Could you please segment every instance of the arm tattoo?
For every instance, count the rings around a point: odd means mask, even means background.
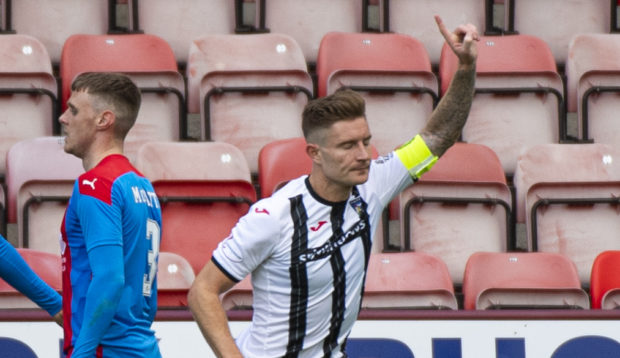
[[[434,155],[440,156],[459,139],[463,127],[469,114],[474,94],[475,74],[476,76],[475,65],[467,69],[460,69],[456,72],[448,90],[435,109],[426,125],[420,134],[423,138],[428,147]]]

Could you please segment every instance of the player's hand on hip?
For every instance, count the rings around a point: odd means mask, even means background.
[[[441,33],[452,50],[459,59],[460,63],[464,65],[470,65],[475,63],[477,56],[477,49],[476,42],[481,40],[476,27],[472,24],[466,24],[458,26],[454,31],[450,32],[445,25],[439,16],[435,16],[435,20]]]

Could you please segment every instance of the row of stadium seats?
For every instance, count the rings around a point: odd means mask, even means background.
[[[476,252],[468,258],[464,274],[462,291],[463,299],[462,308],[470,310],[530,308],[599,309],[615,309],[620,307],[620,275],[613,274],[619,267],[620,251],[606,251],[598,255],[593,265],[590,295],[581,287],[575,266],[571,260],[561,254],[545,253],[504,253]],[[435,256],[419,252],[403,252],[399,253],[373,253],[370,257],[362,305],[363,309],[414,309],[459,310],[459,304],[445,263]],[[195,277],[194,272],[188,262],[180,255],[162,251],[159,256],[158,271],[158,307],[163,308],[175,308],[187,306],[187,293]],[[18,252],[41,278],[57,291],[61,291],[61,258],[57,255],[33,249],[18,248]],[[249,276],[221,296],[225,310],[252,308],[252,290]],[[0,308],[5,309],[34,307],[34,303],[30,302],[0,278]]]
[[[288,34],[300,43],[305,59],[311,63],[316,61],[320,39],[330,31],[354,32],[373,31],[404,33],[420,39],[428,50],[433,63],[438,63],[441,49],[441,38],[435,29],[432,16],[439,13],[452,27],[468,21],[489,34],[518,33],[539,36],[550,45],[557,61],[562,64],[567,57],[569,40],[578,33],[606,33],[617,31],[616,0],[571,1],[559,0],[470,0],[464,1],[434,0],[341,0],[336,2],[328,0],[299,1],[279,0],[217,0],[211,1],[179,0],[172,2],[164,0],[107,0],[86,1],[74,0],[56,1],[22,0],[18,1],[4,0],[3,5],[3,30],[34,36],[42,40],[55,62],[59,62],[62,45],[71,34],[102,34],[114,32],[140,32],[160,36],[170,43],[179,62],[187,62],[189,44],[187,40],[206,34],[219,34],[269,32]],[[563,21],[549,21],[550,17]]]
[[[515,189],[514,200],[496,153],[486,146],[472,143],[457,143],[442,156],[435,166],[415,184],[404,190],[390,205],[377,229],[373,253],[415,250],[435,255],[447,264],[451,279],[459,286],[462,282],[466,261],[475,252],[537,251],[563,254],[575,262],[581,283],[585,288],[589,285],[590,269],[596,255],[605,250],[620,250],[616,233],[620,231],[618,206],[620,202],[620,147],[596,143],[538,145],[525,152],[519,159],[514,182]],[[163,228],[161,249],[186,257],[196,272],[203,266],[220,240],[226,237],[236,222],[258,198],[267,196],[288,180],[310,172],[311,162],[305,153],[305,141],[298,137],[268,143],[259,153],[258,180],[263,192],[257,193],[252,182],[250,167],[241,151],[231,144],[222,142],[148,142],[139,149],[135,163],[137,168],[152,181],[162,204]],[[63,153],[61,137],[42,137],[16,143],[8,152],[7,195],[6,206],[8,222],[18,227],[17,246],[58,253],[57,232],[74,180],[83,170],[79,159]],[[515,225],[526,226],[525,241],[518,244],[515,233]]]
[[[194,139],[228,142],[240,148],[246,157],[253,173],[257,172],[259,149],[272,140],[301,136],[300,118],[303,107],[314,96],[314,86],[299,45],[286,35],[272,33],[251,35],[208,35],[193,40],[190,45],[186,76],[180,73],[172,51],[167,42],[156,36],[143,34],[121,35],[71,35],[64,44],[58,80],[53,76],[51,62],[42,44],[32,37],[21,35],[0,35],[0,50],[5,54],[0,65],[0,90],[7,95],[0,96],[0,123],[4,128],[0,143],[1,159],[12,144],[21,139],[59,134],[58,109],[64,110],[73,78],[79,73],[91,71],[116,71],[128,73],[143,91],[144,99],[137,122],[127,139],[126,154],[133,160],[139,146],[148,141],[180,141],[190,138],[187,112],[200,116],[200,132]],[[461,136],[464,141],[487,145],[497,153],[509,178],[515,174],[517,157],[525,150],[537,144],[562,142],[569,139],[566,111],[578,113],[577,140],[613,143],[620,133],[616,120],[619,65],[614,59],[620,52],[620,37],[611,34],[585,35],[574,37],[566,67],[566,88],[548,46],[539,38],[528,35],[483,37],[479,47],[476,94],[469,118]],[[437,79],[423,45],[416,38],[399,34],[372,34],[333,32],[323,36],[317,62],[317,96],[325,96],[345,86],[360,91],[367,101],[367,116],[378,153],[386,153],[407,140],[423,127],[439,98],[444,94],[457,66],[456,57],[444,46]],[[5,172],[4,162],[0,160],[0,175]]]

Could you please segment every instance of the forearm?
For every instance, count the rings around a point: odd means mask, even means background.
[[[93,277],[87,292],[84,314],[84,319],[73,351],[72,358],[87,357],[92,357],[111,323],[119,304],[124,284],[124,275],[122,255],[122,248],[118,246],[102,246],[94,249],[88,254],[93,273]]]
[[[33,301],[52,316],[58,314],[62,307],[62,303],[61,296],[34,273],[21,256],[4,238],[0,236],[0,275],[6,282]]]
[[[475,62],[471,64],[461,64],[456,72],[450,85],[446,93],[442,98],[430,118],[425,127],[420,134],[434,155],[440,156],[459,139],[460,135],[468,117],[474,95],[475,75]]]
[[[206,276],[204,268],[193,283],[188,295],[188,301],[189,307],[204,337],[217,357],[242,357],[229,329],[226,313],[221,304],[219,297],[218,291],[209,289],[208,285],[208,281],[203,278]]]

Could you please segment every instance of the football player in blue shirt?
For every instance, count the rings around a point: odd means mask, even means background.
[[[31,269],[18,252],[5,238],[0,235],[0,277],[10,285],[33,301],[42,308],[48,312],[59,325],[62,325],[62,302],[60,294],[53,289],[48,285]]]
[[[78,76],[73,82],[66,110],[59,119],[65,136],[64,151],[81,159],[86,172],[77,179],[61,228],[62,237],[61,248],[63,259],[63,301],[65,340],[64,350],[70,358],[91,357],[161,357],[156,338],[151,326],[155,316],[157,305],[156,273],[160,240],[161,210],[151,183],[134,168],[123,154],[124,139],[136,120],[141,100],[139,89],[127,76],[113,73],[86,73]]]

